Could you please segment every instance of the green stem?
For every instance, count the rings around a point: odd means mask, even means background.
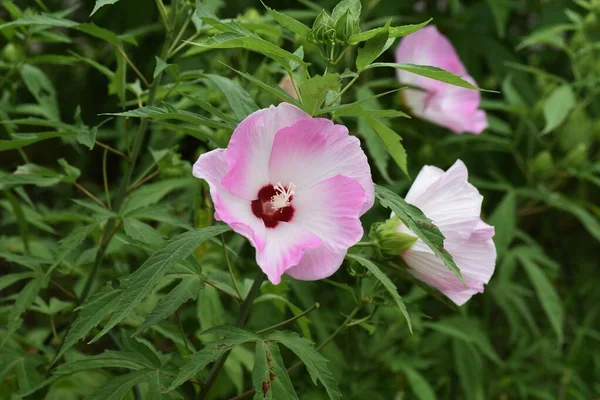
[[[325,107],[329,107],[333,105],[356,81],[359,77],[358,73],[334,98],[333,100],[328,103]]]
[[[293,317],[272,326],[265,328],[256,332],[259,334],[262,334],[279,328],[288,324],[300,318],[314,310],[320,307],[320,304],[317,302],[314,304],[306,310],[298,314]]]
[[[242,299],[242,296],[237,283],[233,270],[233,268],[228,255],[227,250],[225,239],[223,234],[221,234],[221,241],[225,259],[227,264],[230,276],[233,283],[234,288],[238,297]]]
[[[347,317],[343,323],[323,342],[317,347],[318,351],[325,347],[329,343],[345,328],[347,327],[357,313],[360,311],[361,307],[357,306]],[[255,389],[251,389],[243,393],[228,400],[241,400],[245,398],[250,396],[255,393]],[[298,361],[288,368],[287,367],[287,371],[290,372],[302,365],[302,361]]]
[[[235,325],[239,328],[244,325],[249,314],[252,303],[258,295],[260,291],[260,287],[265,277],[264,273],[260,269],[249,292],[241,306],[240,312]],[[216,379],[226,360],[229,355],[229,351],[221,356],[212,369],[209,377],[205,385],[198,395],[198,400],[205,400],[207,397],[210,390]]]

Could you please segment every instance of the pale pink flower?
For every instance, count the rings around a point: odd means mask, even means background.
[[[409,267],[409,272],[418,279],[436,288],[458,305],[462,305],[475,294],[483,292],[484,284],[488,283],[495,269],[496,251],[492,238],[494,234],[494,227],[485,224],[480,217],[482,197],[476,188],[467,181],[468,171],[463,162],[459,160],[445,172],[437,167],[424,166],[415,180],[406,197],[406,201],[420,208],[425,215],[433,221],[445,237],[444,248],[450,253],[461,272],[466,285],[461,282],[443,263],[424,242],[419,239],[410,249],[401,255]],[[400,223],[397,230],[403,233],[412,233],[407,227]]]
[[[374,187],[368,162],[357,138],[349,135],[346,127],[333,124],[330,120],[311,117],[300,109],[287,103],[282,103],[276,107],[260,110],[250,115],[237,126],[226,149],[218,149],[201,155],[193,168],[194,176],[208,181],[215,208],[215,217],[229,225],[233,230],[246,237],[256,249],[256,260],[271,282],[277,284],[284,273],[301,280],[316,280],[330,276],[340,267],[348,248],[361,239],[363,231],[359,217],[372,207],[374,200]]]
[[[478,109],[480,102],[480,91],[464,88],[421,76],[398,69],[398,78],[402,83],[420,88],[423,90],[405,89],[403,93],[406,104],[411,108],[414,115],[450,129],[456,133],[468,132],[478,134],[487,128],[487,121],[485,112]],[[403,38],[396,50],[396,62],[432,66],[444,69],[462,77],[462,79],[476,85],[474,79],[469,75],[449,40],[439,32],[435,26],[428,26]]]
[[[293,84],[292,79],[289,75],[285,75],[281,80],[278,86],[293,98],[297,100],[298,98],[298,94],[297,94]]]

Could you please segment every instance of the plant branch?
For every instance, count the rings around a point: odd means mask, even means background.
[[[109,151],[126,159],[129,157],[125,154],[103,143],[96,140],[95,143],[97,145]]]
[[[244,325],[249,314],[251,306],[254,300],[258,295],[260,291],[260,287],[265,277],[264,273],[259,270],[252,286],[241,307],[236,323],[236,327],[240,328]],[[207,398],[208,394],[218,375],[230,353],[229,351],[221,356],[212,369],[206,384],[200,392],[197,400],[204,400]]]
[[[227,264],[230,276],[233,283],[234,288],[238,297],[241,299],[242,297],[241,293],[238,286],[233,270],[233,268],[228,255],[225,241],[224,236],[225,235],[221,234],[221,241],[225,259]]]
[[[124,59],[131,67],[139,78],[142,80],[146,87],[147,87],[151,86],[144,76],[138,69],[133,62],[129,59],[124,50],[121,46],[117,46],[117,49]]]
[[[81,191],[85,194],[92,200],[104,208],[107,208],[107,206],[99,199],[77,182],[73,182],[74,187],[75,186]]]

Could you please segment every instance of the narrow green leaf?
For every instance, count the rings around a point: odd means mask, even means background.
[[[483,371],[485,370],[483,361],[480,355],[474,346],[463,341],[453,340],[452,343],[454,366],[458,375],[464,397],[465,400],[483,400],[488,398],[485,394],[483,383]]]
[[[396,27],[389,27],[389,38],[395,38],[402,37],[415,32],[430,23],[433,19],[430,19],[420,24],[408,25]],[[355,45],[361,42],[366,41],[372,38],[381,32],[385,30],[384,26],[367,31],[358,33],[351,36],[349,42],[350,44]]]
[[[151,367],[145,358],[134,352],[122,351],[115,351],[107,350],[102,353],[97,355],[91,356],[68,362],[57,367],[53,372],[54,375],[66,375],[76,373],[85,370],[107,368],[124,368],[134,370],[139,370]]]
[[[190,299],[195,300],[202,285],[202,282],[199,276],[195,276],[191,277],[184,277],[179,284],[159,301],[152,311],[134,333],[136,335],[153,325],[169,317],[175,313],[179,307]]]
[[[410,331],[412,332],[412,325],[405,305],[395,285],[387,275],[373,262],[357,254],[347,254],[346,258],[356,261],[366,268],[375,278],[381,282],[384,287],[391,296],[393,300],[405,318]]]
[[[26,64],[20,69],[21,76],[27,88],[45,112],[45,116],[50,120],[59,121],[60,117],[58,106],[58,102],[55,89],[53,85],[44,72],[35,66]]]
[[[368,117],[364,117],[367,122],[377,134],[385,146],[391,156],[404,173],[408,176],[407,161],[407,157],[406,152],[401,142],[402,138],[391,129],[379,120],[366,116]]]
[[[96,223],[89,225],[76,227],[72,232],[59,242],[59,249],[54,262],[47,271],[45,275],[45,279],[49,279],[54,269],[70,254],[75,250],[96,227]]]
[[[131,194],[123,208],[122,213],[123,216],[128,216],[135,211],[149,206],[158,202],[173,191],[182,189],[189,185],[193,182],[187,178],[183,178],[179,179],[171,179],[144,185]]]
[[[287,15],[272,9],[267,6],[263,2],[263,6],[266,8],[268,12],[279,24],[302,37],[306,37],[310,31],[310,28],[301,22]]]
[[[408,381],[409,386],[412,391],[419,400],[436,400],[436,396],[434,391],[427,381],[427,379],[419,372],[415,369],[405,364],[399,364],[399,368],[405,375]]]
[[[341,17],[348,10],[355,18],[359,18],[361,14],[362,5],[360,0],[342,0],[335,6],[332,12],[332,16],[331,16],[334,21]]]
[[[8,338],[21,326],[22,322],[21,316],[36,299],[42,286],[42,279],[31,279],[19,293],[14,304],[11,308],[7,318],[8,322],[6,329],[3,333],[0,343],[0,349],[2,349]]]
[[[370,69],[375,68],[386,67],[399,69],[429,78],[465,88],[484,91],[489,91],[487,90],[481,89],[464,80],[459,76],[445,70],[436,67],[424,65],[418,65],[405,63],[401,64],[395,63],[373,63],[364,69]]]
[[[169,268],[188,257],[199,245],[210,238],[225,232],[230,229],[225,225],[214,226],[184,233],[177,236],[163,244],[160,249],[147,259],[142,266],[129,276],[121,279],[121,285],[123,290],[118,299],[118,304],[109,321],[98,335],[93,338],[91,343],[95,342],[121,321],[147,296],[166,273]]]
[[[25,147],[38,142],[50,139],[61,137],[71,137],[76,136],[77,133],[60,131],[58,132],[28,133],[22,133],[13,135],[13,140],[0,140],[0,151],[10,150]]]
[[[184,110],[168,109],[155,106],[145,106],[137,109],[119,113],[114,113],[102,114],[105,115],[121,116],[128,117],[147,118],[160,120],[167,119],[173,119],[214,128],[221,128],[228,129],[229,126],[221,122],[207,118],[201,115]]]
[[[398,195],[378,185],[375,185],[375,194],[383,206],[391,209],[396,216],[416,235],[426,244],[431,248],[435,255],[441,259],[447,267],[457,275],[462,281],[463,279],[459,269],[449,252],[444,249],[444,236],[430,219],[425,216],[418,208],[408,203]]]
[[[238,120],[242,120],[250,114],[258,110],[258,107],[254,101],[250,96],[243,88],[233,81],[227,78],[218,75],[206,74],[205,77],[212,83],[226,96],[227,100]]]
[[[488,5],[490,8],[494,17],[495,22],[498,36],[502,38],[505,36],[506,30],[506,25],[508,21],[513,4],[512,0],[487,0]]]
[[[102,384],[102,386],[86,397],[85,400],[122,400],[134,386],[146,380],[151,375],[155,373],[155,369],[143,369],[145,370],[136,371],[114,378]]]
[[[529,255],[526,246],[514,251],[525,270],[547,317],[557,336],[559,344],[563,342],[563,336],[564,312],[561,299],[552,284],[537,264],[532,259]]]
[[[254,368],[252,372],[253,382],[256,392],[254,400],[285,400],[290,399],[299,400],[293,387],[289,376],[285,368],[277,343],[271,342],[258,341],[256,344]]]
[[[3,192],[9,203],[15,215],[23,243],[24,248],[28,254],[29,252],[29,228],[28,223],[20,203],[17,197],[8,189],[4,189]],[[0,183],[1,181],[1,175],[0,177]]]
[[[546,123],[542,135],[546,134],[552,131],[562,124],[576,105],[576,97],[570,85],[565,84],[553,90],[544,103],[544,107],[543,110]]]
[[[111,284],[109,283],[93,295],[80,307],[76,318],[65,336],[63,343],[54,361],[58,360],[64,353],[80,340],[86,336],[90,330],[97,326],[117,305],[121,289],[113,289]]]
[[[494,241],[499,254],[504,254],[512,241],[516,232],[517,223],[516,218],[516,196],[514,192],[510,191],[505,196],[489,218],[489,223],[496,228],[495,229]]]
[[[10,286],[15,283],[28,278],[32,278],[36,276],[36,273],[32,272],[22,272],[18,273],[7,274],[0,277],[0,291]]]
[[[302,108],[302,104],[292,97],[287,93],[279,87],[274,87],[269,85],[249,74],[241,72],[230,67],[234,71],[252,83],[258,86],[269,93],[270,93],[278,98],[283,100],[298,107]],[[0,144],[1,147],[1,141]]]
[[[297,355],[306,367],[312,380],[316,384],[318,380],[325,388],[330,399],[334,400],[343,398],[337,383],[328,367],[328,360],[316,350],[312,343],[293,332],[281,331],[276,331],[269,334],[265,337],[266,341],[270,340],[279,342]]]

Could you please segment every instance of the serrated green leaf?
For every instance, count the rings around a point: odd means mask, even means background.
[[[415,32],[430,23],[433,19],[430,19],[420,24],[407,25],[396,27],[389,27],[389,38],[395,38],[402,37]],[[366,41],[372,38],[381,32],[386,28],[380,27],[367,31],[358,33],[351,36],[349,40],[349,44],[355,45],[361,42]]]
[[[32,278],[36,276],[36,273],[32,272],[23,272],[19,273],[6,274],[0,277],[0,291],[10,286],[15,283],[28,278]]]
[[[149,225],[136,219],[132,218],[124,218],[124,229],[126,234],[133,239],[144,243],[153,244],[159,244],[163,242],[162,235]]]
[[[393,39],[389,40],[389,26],[390,22],[388,22],[384,28],[372,38],[366,41],[364,47],[358,49],[356,60],[356,66],[359,73],[367,67],[381,55],[386,49],[390,47],[393,42]]]
[[[298,400],[297,396],[283,362],[277,343],[269,342],[259,341],[256,343],[254,368],[252,372],[253,383],[256,391],[254,400],[284,400],[291,399]]]
[[[0,343],[0,349],[3,348],[8,338],[21,326],[22,322],[21,315],[27,310],[37,297],[43,285],[42,279],[38,278],[39,279],[31,279],[19,293],[14,304],[11,308],[7,319],[8,323],[6,329],[3,333]]]
[[[68,362],[57,367],[53,372],[54,375],[64,375],[76,373],[85,370],[107,368],[122,368],[134,370],[139,370],[154,367],[149,365],[146,359],[137,353],[125,351],[115,351],[107,350],[102,353],[97,355],[91,356]]]
[[[324,76],[316,75],[308,79],[302,80],[299,84],[299,90],[302,100],[304,108],[312,115],[316,114],[326,99],[329,92],[339,92],[341,85],[339,79],[339,74],[329,74]]]
[[[167,120],[172,119],[215,128],[220,128],[229,129],[229,126],[223,123],[203,116],[189,111],[163,108],[155,106],[146,106],[137,109],[119,113],[102,114],[105,115],[122,116],[126,117],[147,118],[159,120]]]
[[[338,388],[338,384],[328,367],[328,360],[316,350],[312,343],[292,332],[282,331],[276,331],[269,334],[265,337],[265,341],[269,340],[279,342],[296,354],[306,367],[312,380],[316,384],[318,380],[325,388],[330,399],[334,400],[343,398]]]
[[[218,75],[206,74],[205,77],[219,89],[226,96],[227,100],[238,120],[242,120],[250,114],[258,110],[259,108],[251,97],[243,88],[233,81],[227,78]]]
[[[143,369],[145,370],[136,371],[128,373],[110,380],[102,384],[102,386],[89,395],[85,397],[85,400],[122,400],[134,386],[148,379],[151,375],[155,373],[155,369]]]
[[[96,228],[97,224],[96,223],[89,225],[76,227],[72,232],[59,242],[59,249],[54,262],[48,269],[45,275],[45,279],[49,279],[54,269],[83,242],[88,235]]]
[[[122,213],[123,216],[128,216],[135,211],[141,209],[158,202],[170,193],[176,190],[184,188],[192,183],[191,179],[185,178],[179,179],[171,179],[144,185],[131,194],[123,208]]]
[[[102,7],[107,5],[111,5],[116,3],[120,1],[121,0],[96,0],[95,6],[90,14],[90,17],[95,13]]]
[[[407,157],[406,152],[401,142],[402,138],[391,129],[379,120],[366,116],[368,117],[364,117],[367,122],[380,138],[387,150],[396,163],[408,177]]]
[[[0,151],[10,150],[25,147],[38,142],[50,139],[61,137],[69,137],[76,136],[76,133],[72,132],[58,131],[60,132],[56,132],[28,133],[21,133],[13,135],[13,140],[0,140]]]
[[[410,331],[412,332],[412,325],[405,305],[401,297],[398,292],[396,285],[391,280],[375,263],[357,254],[347,254],[346,258],[356,261],[366,268],[375,278],[381,282],[384,287],[391,296],[393,300],[405,318]]]
[[[310,28],[301,22],[287,15],[272,9],[263,3],[263,5],[267,10],[268,12],[279,24],[302,37],[306,37],[310,31]]]
[[[364,69],[370,69],[384,67],[399,69],[436,80],[457,86],[477,90],[486,91],[488,90],[481,89],[464,80],[459,76],[447,71],[434,66],[420,65],[405,63],[400,64],[396,63],[373,63]]]
[[[396,216],[418,237],[431,248],[435,255],[442,260],[447,267],[456,274],[459,279],[463,280],[460,270],[446,249],[444,249],[444,236],[431,220],[424,215],[418,208],[408,203],[398,195],[378,185],[375,185],[375,194],[383,206],[391,209]]]
[[[57,98],[55,89],[52,83],[44,72],[35,66],[26,64],[20,69],[21,76],[26,87],[45,112],[45,116],[50,120],[59,121],[60,117]]]
[[[108,322],[99,334],[94,337],[91,342],[95,342],[121,321],[147,296],[166,273],[169,268],[188,257],[199,245],[210,238],[226,232],[229,228],[225,225],[217,225],[181,234],[166,242],[152,255],[146,261],[141,267],[127,277],[121,279],[121,286],[123,290],[118,299],[118,304]]]
[[[559,344],[563,342],[563,337],[564,311],[561,299],[557,292],[549,280],[534,260],[529,256],[527,247],[523,247],[515,250],[517,257],[523,267],[531,283],[534,288],[539,301],[549,321],[557,336]]]
[[[552,91],[544,103],[544,109],[543,107],[545,121],[546,121],[544,129],[542,132],[543,135],[552,131],[562,124],[566,120],[570,113],[576,105],[576,97],[570,85],[566,84],[560,86]]]
[[[179,308],[179,307],[190,299],[195,300],[203,283],[200,278],[200,276],[194,276],[190,277],[184,277],[178,285],[166,295],[162,297],[152,311],[146,318],[142,324],[138,327],[134,334],[135,335],[169,317],[175,313]]]
[[[122,289],[113,289],[110,282],[89,298],[79,309],[77,316],[75,320],[69,329],[65,337],[62,345],[55,359],[56,362],[62,355],[76,343],[87,335],[89,331],[98,325],[108,314],[112,312],[117,305]]]
[[[237,339],[233,338],[216,342],[207,343],[203,349],[189,357],[190,362],[183,366],[171,384],[167,391],[171,391],[184,383],[191,378],[195,376],[209,364],[217,360],[224,354],[240,344],[247,342],[247,337],[243,336]]]

